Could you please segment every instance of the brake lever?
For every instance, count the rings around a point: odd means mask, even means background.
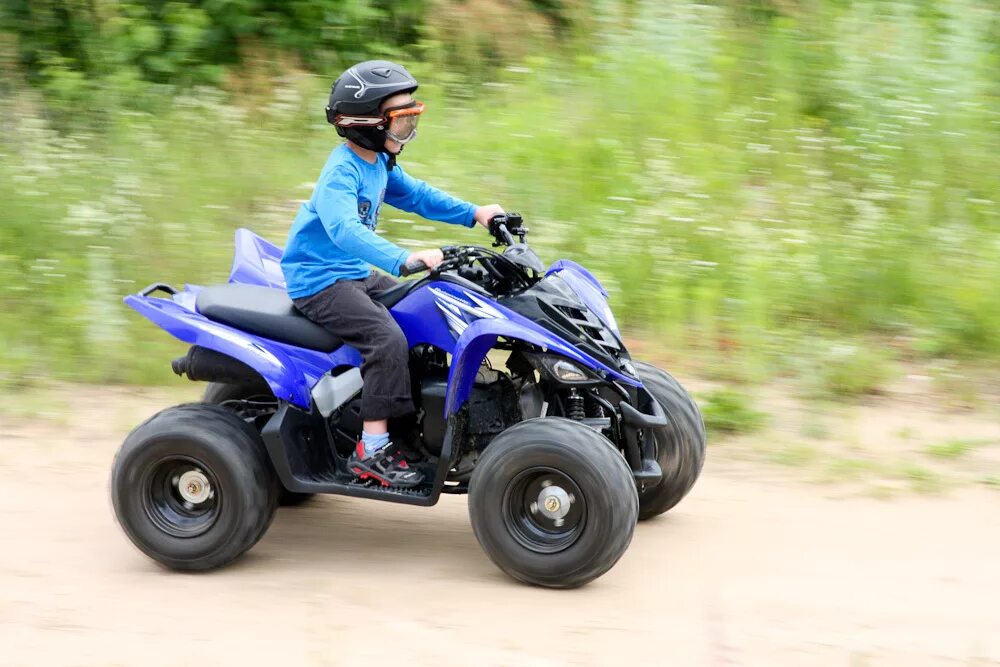
[[[436,277],[445,271],[456,269],[462,265],[462,259],[465,259],[460,255],[445,258],[441,263],[434,267],[429,271],[429,275]]]
[[[509,230],[511,234],[518,237],[521,244],[525,244],[525,238],[529,230],[527,227],[521,226],[517,226]]]

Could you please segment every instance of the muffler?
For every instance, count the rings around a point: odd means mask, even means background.
[[[261,377],[253,368],[242,362],[227,355],[211,349],[196,345],[191,347],[185,356],[175,359],[170,363],[176,375],[186,375],[191,381],[198,381],[219,382],[229,384],[240,384],[257,383],[261,381]]]

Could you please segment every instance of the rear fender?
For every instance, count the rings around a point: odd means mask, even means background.
[[[496,344],[498,337],[520,340],[541,347],[549,352],[562,355],[586,367],[603,373],[608,379],[635,386],[642,386],[637,380],[627,377],[603,364],[556,336],[511,311],[504,309],[511,317],[519,319],[482,319],[472,322],[462,333],[455,345],[449,377],[449,384],[446,399],[445,414],[446,418],[457,412],[469,397],[478,371],[490,349]]]
[[[356,366],[360,364],[360,356],[353,348],[343,346],[330,354],[298,348],[248,334],[231,327],[214,322],[170,299],[130,295],[125,298],[125,303],[181,341],[211,349],[243,362],[255,370],[267,383],[276,397],[290,402],[306,410],[311,408],[310,388],[331,368],[344,365]],[[179,292],[177,298],[186,293]]]
[[[234,257],[229,282],[279,288],[283,288],[287,285],[280,264],[282,249],[245,228],[241,228],[236,230]]]

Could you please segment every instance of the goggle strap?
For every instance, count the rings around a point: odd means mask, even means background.
[[[335,117],[335,124],[342,127],[363,126],[376,126],[380,124],[384,124],[387,120],[383,117],[367,116],[351,116],[342,114]]]

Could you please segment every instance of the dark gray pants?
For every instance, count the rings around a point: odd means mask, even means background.
[[[345,342],[359,351],[363,359],[361,370],[363,381],[361,417],[368,422],[407,415],[414,412],[408,364],[408,345],[403,333],[384,305],[372,300],[371,295],[395,285],[397,281],[386,275],[373,272],[368,278],[361,280],[341,280],[312,296],[294,299],[295,306],[311,320],[321,325]]]

